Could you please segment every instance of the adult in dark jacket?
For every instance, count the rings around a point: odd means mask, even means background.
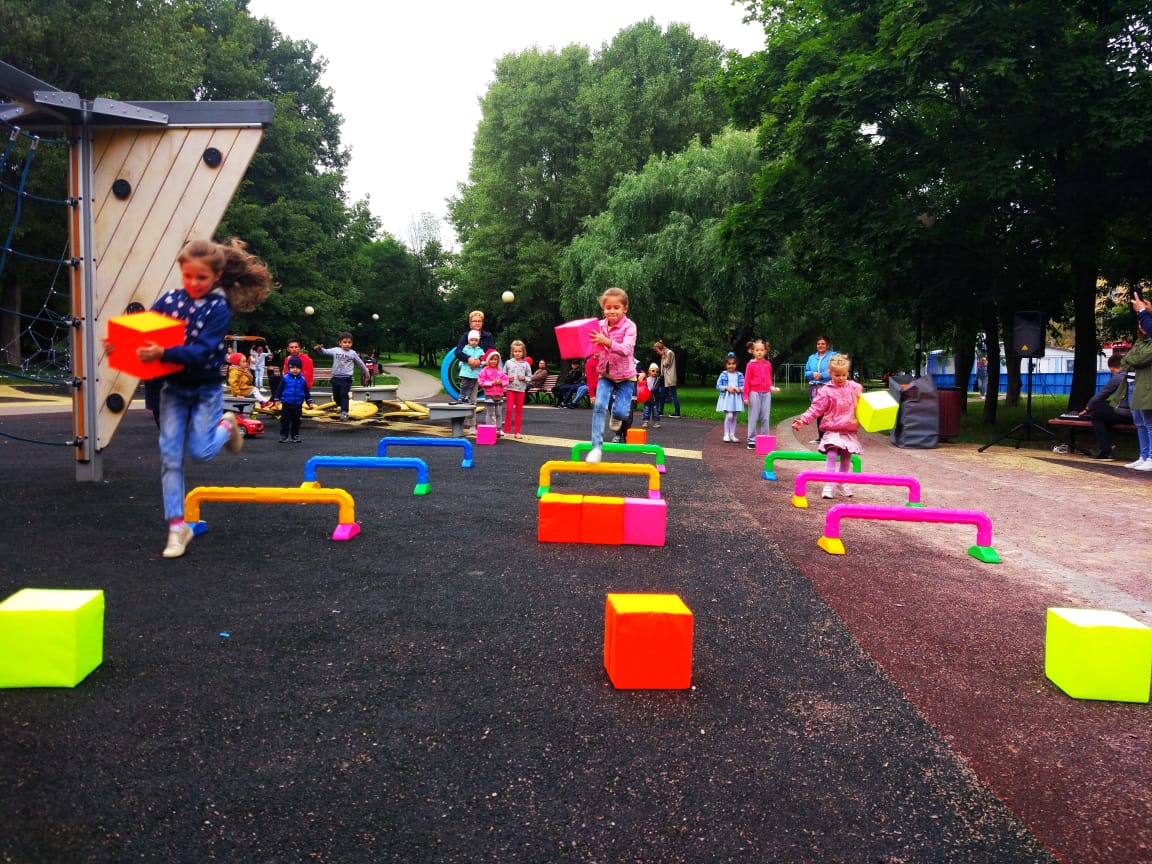
[[[1132,414],[1128,402],[1131,384],[1126,379],[1130,373],[1122,369],[1122,356],[1114,354],[1108,358],[1108,366],[1112,374],[1110,378],[1090,400],[1080,414],[1090,420],[1097,443],[1098,450],[1093,458],[1103,461],[1114,461],[1114,452],[1109,430],[1112,425],[1132,423]]]
[[[495,348],[495,340],[492,333],[483,329],[484,319],[484,312],[475,310],[469,313],[469,327],[465,329],[459,340],[454,353],[457,361],[463,363],[468,363],[472,368],[477,369],[482,365],[480,358],[470,358],[462,351],[468,345],[468,333],[471,329],[481,333],[479,346],[485,354],[488,350]]]

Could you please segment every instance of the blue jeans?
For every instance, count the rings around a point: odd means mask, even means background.
[[[160,395],[160,433],[161,479],[165,518],[170,521],[183,518],[185,491],[183,466],[186,453],[193,461],[202,462],[212,460],[228,439],[231,434],[219,425],[222,414],[222,386],[218,383],[193,387],[184,387],[167,382]]]
[[[1136,427],[1139,449],[1139,459],[1152,459],[1152,409],[1132,409],[1133,423]]]
[[[598,382],[593,410],[591,438],[591,443],[594,448],[601,447],[603,443],[606,415],[611,404],[614,416],[622,422],[630,417],[632,401],[635,395],[635,382],[630,380],[616,382],[602,377]]]
[[[676,385],[671,386],[665,385],[661,392],[658,409],[658,416],[664,415],[665,404],[670,400],[672,401],[675,409],[675,416],[680,416],[681,412],[681,408],[678,396]]]

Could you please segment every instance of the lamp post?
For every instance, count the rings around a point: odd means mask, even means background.
[[[515,302],[515,294],[510,290],[505,290],[500,297],[504,306],[504,328],[507,338],[507,350],[504,356],[506,360],[511,354],[511,343],[512,339],[510,329],[512,304]]]

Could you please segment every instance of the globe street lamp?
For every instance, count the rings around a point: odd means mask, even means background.
[[[507,335],[507,353],[504,355],[507,360],[511,355],[511,340],[510,324],[512,316],[511,313],[512,305],[515,300],[515,294],[510,290],[506,290],[501,294],[501,299],[504,305],[504,329]]]

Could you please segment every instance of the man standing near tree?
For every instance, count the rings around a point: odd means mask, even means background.
[[[670,397],[675,409],[674,418],[681,418],[681,409],[677,392],[677,377],[676,360],[674,352],[665,346],[662,340],[658,340],[654,345],[654,349],[660,357],[660,369],[662,385],[657,414],[658,418],[664,414],[664,406]]]

